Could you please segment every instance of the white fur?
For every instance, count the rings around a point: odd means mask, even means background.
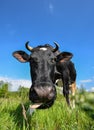
[[[45,51],[48,49],[44,47],[43,47],[39,49]]]

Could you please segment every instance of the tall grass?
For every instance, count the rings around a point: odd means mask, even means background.
[[[81,94],[78,94],[76,98],[77,100],[77,104],[75,109],[69,109],[65,101],[65,100],[62,95],[58,94],[57,98],[54,105],[51,108],[43,110],[35,110],[33,114],[31,116],[28,112],[28,108],[30,104],[30,103],[26,97],[25,96],[25,100],[21,100],[23,99],[23,95],[15,97],[14,96],[10,96],[7,98],[0,98],[0,130],[94,130],[94,118],[88,114],[88,110],[85,109],[90,106],[92,109],[92,113],[94,113],[94,104],[91,94],[89,95],[88,93],[89,98],[88,99],[85,92],[84,97],[84,99]],[[23,111],[21,103],[23,103],[26,111],[26,115],[27,121],[24,117],[22,113]],[[82,103],[82,97],[84,101]],[[93,94],[93,99],[94,97],[94,92]],[[85,106],[84,104],[86,103],[87,105]]]

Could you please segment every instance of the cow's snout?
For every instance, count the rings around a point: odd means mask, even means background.
[[[55,94],[54,87],[47,87],[49,86],[44,87],[40,86],[41,87],[34,87],[34,89],[36,93],[39,97],[40,98],[44,100],[51,100],[54,96]]]
[[[44,104],[51,102],[49,101],[53,101],[53,103],[56,98],[56,88],[52,85],[42,83],[40,84],[37,85],[39,86],[35,85],[30,88],[29,96],[30,100],[34,103],[40,103],[38,102],[46,103]]]

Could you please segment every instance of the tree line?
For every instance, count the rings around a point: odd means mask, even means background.
[[[15,96],[23,97],[28,96],[28,93],[29,89],[24,87],[25,86],[19,86],[18,90],[16,91],[9,91],[9,87],[10,85],[7,81],[6,83],[2,81],[0,81],[0,98],[7,98],[11,96],[17,97]]]

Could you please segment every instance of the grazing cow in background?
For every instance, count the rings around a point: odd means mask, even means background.
[[[56,47],[54,48],[48,44],[38,46],[34,48],[30,47],[27,41],[26,46],[26,47],[31,53],[29,56],[26,52],[19,50],[21,51],[17,51],[13,52],[13,56],[18,60],[23,63],[28,62],[30,63],[30,72],[32,80],[32,84],[29,93],[29,99],[34,103],[42,103],[41,106],[38,107],[41,109],[48,108],[52,106],[56,98],[57,92],[56,94],[56,90],[55,83],[57,79],[62,79],[63,83],[63,93],[65,97],[68,104],[69,105],[70,105],[69,94],[69,90],[71,86],[72,95],[73,94],[75,93],[76,84],[75,86],[76,76],[76,71],[74,65],[70,60],[72,57],[73,56],[72,53],[68,52],[62,52],[62,53],[58,50],[59,48],[58,44],[54,42],[54,43]]]

